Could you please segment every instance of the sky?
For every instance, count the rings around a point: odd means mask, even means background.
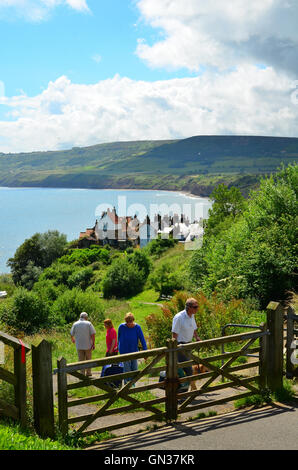
[[[186,138],[195,135],[262,135],[298,137],[298,2],[294,0],[196,0],[0,0],[0,152],[27,152],[45,150],[59,150],[114,141],[171,139]]]

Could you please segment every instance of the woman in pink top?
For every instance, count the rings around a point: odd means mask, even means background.
[[[117,334],[115,329],[114,329],[112,321],[110,319],[106,319],[105,321],[104,319],[104,325],[107,331],[106,334],[106,345],[107,347],[106,356],[110,356],[117,355],[118,353]]]

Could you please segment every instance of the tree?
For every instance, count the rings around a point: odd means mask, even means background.
[[[285,296],[286,291],[295,288],[295,281],[297,274],[297,215],[298,165],[289,165],[288,169],[283,169],[273,176],[265,178],[261,181],[259,189],[252,192],[245,208],[241,214],[233,219],[227,216],[228,223],[223,230],[214,229],[211,235],[207,232],[205,245],[198,255],[192,257],[192,267],[196,275],[198,286],[210,291],[215,290],[220,291],[225,295],[258,299],[261,307],[265,307],[269,300],[279,300]]]
[[[50,309],[52,321],[57,325],[62,325],[66,323],[70,323],[77,320],[82,311],[86,311],[91,319],[99,323],[103,321],[104,317],[104,309],[102,301],[98,296],[91,292],[84,292],[78,288],[73,288],[75,289],[65,291],[55,300]]]
[[[145,281],[143,272],[139,270],[135,264],[130,262],[128,258],[115,258],[112,264],[108,270],[103,280],[102,285],[103,293],[105,298],[113,297],[123,298],[132,296],[138,293],[142,290]]]
[[[142,272],[144,280],[144,282],[146,281],[150,272],[152,265],[150,259],[146,253],[142,250],[137,250],[133,252],[133,254],[128,256],[128,259],[137,269],[138,270]]]
[[[16,285],[19,285],[31,288],[33,284],[37,279],[37,274],[52,263],[56,259],[62,256],[67,242],[66,235],[62,234],[55,230],[53,231],[50,230],[42,234],[40,233],[36,233],[30,238],[25,240],[16,251],[14,256],[8,260],[7,264],[11,269],[13,279]]]
[[[205,233],[206,236],[211,235],[216,235],[223,227],[223,222],[227,227],[236,216],[242,213],[245,208],[246,204],[245,198],[243,197],[239,188],[233,187],[229,188],[223,184],[219,184],[213,191],[210,196],[210,199],[214,201],[212,207],[209,211],[209,217],[206,224]]]
[[[152,287],[159,293],[160,297],[164,295],[164,296],[168,296],[173,294],[174,290],[179,290],[183,289],[183,283],[182,274],[175,272],[174,273],[170,264],[171,263],[163,262],[150,276],[149,280]]]
[[[0,311],[0,319],[6,324],[16,330],[25,332],[27,334],[32,334],[43,328],[51,326],[49,306],[37,293],[29,291],[22,287],[15,290],[13,297],[8,302],[4,303]]]

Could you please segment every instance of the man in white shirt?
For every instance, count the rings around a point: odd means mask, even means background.
[[[197,332],[197,327],[196,322],[194,316],[198,308],[198,304],[197,300],[193,298],[188,298],[185,305],[185,310],[178,313],[174,316],[172,326],[172,337],[177,340],[178,344],[183,344],[192,342],[193,337],[197,342],[201,340]],[[190,352],[186,351],[178,352],[178,362],[184,362],[190,360]],[[192,367],[191,366],[183,368],[186,375],[192,375]]]
[[[88,319],[88,315],[85,311],[80,314],[80,319],[76,322],[73,325],[70,332],[72,342],[75,343],[78,354],[79,361],[91,360],[92,356],[92,351],[95,347],[95,334],[96,332],[92,324]],[[92,376],[91,369],[83,369],[82,374],[90,377]]]

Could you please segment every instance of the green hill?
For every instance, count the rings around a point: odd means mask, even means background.
[[[75,147],[70,150],[11,154],[0,153],[0,185],[7,186],[77,187],[94,188],[132,188],[182,190],[208,196],[216,183],[223,182],[239,186],[244,192],[258,181],[258,175],[275,172],[282,162],[288,164],[298,160],[298,138],[247,136],[195,136],[186,139],[162,141],[145,141],[117,142],[82,148]]]

